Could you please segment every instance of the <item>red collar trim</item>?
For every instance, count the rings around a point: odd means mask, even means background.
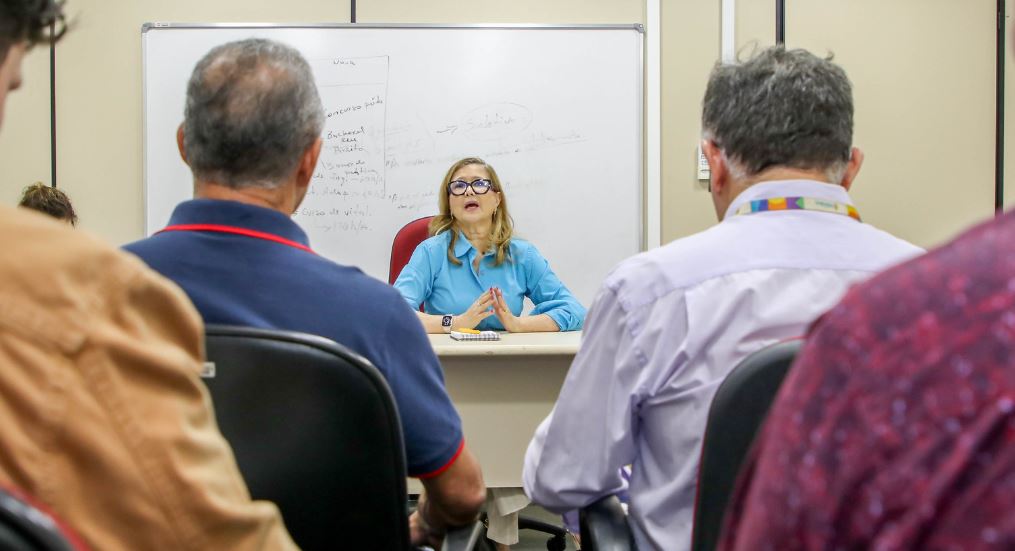
[[[168,226],[155,234],[171,231],[202,231],[223,233],[239,235],[278,243],[302,250],[313,254],[317,254],[309,247],[302,244],[273,234],[245,228],[224,225],[208,224],[182,224]]]

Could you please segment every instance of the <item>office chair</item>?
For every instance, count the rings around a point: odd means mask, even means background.
[[[619,500],[616,496],[606,496],[579,510],[579,521],[582,551],[632,551],[636,548],[628,520]]]
[[[389,284],[394,284],[400,273],[410,259],[413,252],[418,245],[429,237],[428,225],[433,216],[426,216],[412,221],[401,228],[396,234],[393,240],[389,268]]]
[[[734,488],[739,470],[791,364],[802,345],[802,339],[795,339],[774,344],[750,355],[739,363],[720,385],[712,401],[705,430],[699,472],[691,551],[713,551],[717,546],[726,507]]]
[[[206,329],[207,358],[214,366],[205,381],[211,394],[219,428],[231,445],[252,497],[272,501],[279,507],[288,531],[301,549],[359,549],[407,551],[409,544],[405,457],[399,416],[388,386],[380,372],[363,357],[326,338],[286,331],[210,325]],[[464,551],[473,548],[480,532],[476,523],[474,536],[458,534],[448,537],[444,547]]]
[[[739,363],[720,384],[712,401],[705,430],[699,472],[691,551],[713,551],[717,545],[726,506],[732,493],[738,472],[791,364],[802,345],[801,338],[774,344],[750,355]],[[617,499],[611,495],[579,510],[583,551],[620,551],[634,548],[630,527]]]
[[[32,504],[26,496],[17,490],[0,488],[0,549],[7,551],[87,551],[87,548],[77,535],[73,533],[50,514]]]

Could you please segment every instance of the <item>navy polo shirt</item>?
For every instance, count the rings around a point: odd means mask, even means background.
[[[447,395],[442,370],[419,320],[396,290],[353,267],[340,265],[299,247],[310,247],[306,234],[287,216],[275,210],[229,201],[198,199],[179,204],[173,212],[169,225],[214,225],[235,228],[257,236],[207,231],[166,231],[123,247],[186,291],[207,324],[225,324],[298,331],[323,336],[344,345],[370,360],[382,373],[392,390],[402,421],[409,475],[422,478],[438,474],[456,458],[464,444],[460,420]],[[293,244],[270,240],[275,237]]]

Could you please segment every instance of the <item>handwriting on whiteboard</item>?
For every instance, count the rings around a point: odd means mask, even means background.
[[[496,102],[463,109],[460,115],[435,122],[419,114],[394,116],[389,113],[387,95],[390,60],[388,56],[315,60],[311,62],[326,113],[322,151],[304,203],[295,215],[301,225],[314,232],[368,233],[374,230],[373,220],[379,212],[406,211],[406,218],[411,219],[413,213],[432,212],[436,209],[438,180],[434,179],[414,183],[412,189],[390,189],[388,175],[395,171],[432,167],[431,173],[441,173],[462,155],[439,153],[462,148],[443,147],[456,139],[467,145],[468,154],[492,159],[505,156],[528,153],[582,142],[587,139],[579,129],[549,131],[540,128],[528,106],[514,102]]]

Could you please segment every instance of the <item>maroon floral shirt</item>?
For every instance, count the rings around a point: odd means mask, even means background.
[[[948,550],[1015,549],[1015,212],[972,229],[948,245],[888,271],[857,287],[811,329],[806,345],[783,386],[743,473],[731,505],[720,550]]]

